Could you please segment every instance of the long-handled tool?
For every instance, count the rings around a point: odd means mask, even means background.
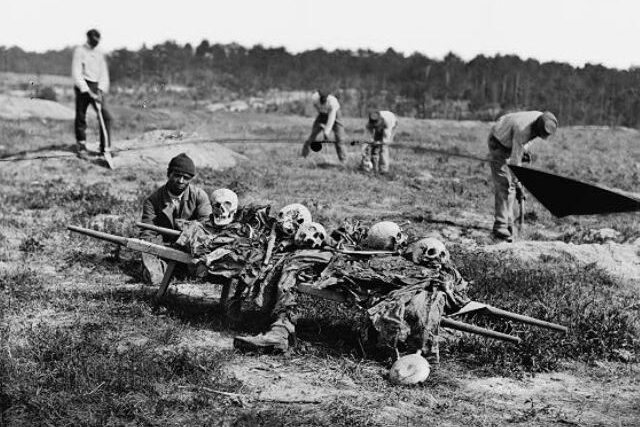
[[[111,152],[111,141],[109,133],[107,131],[102,112],[102,107],[100,101],[96,100],[95,103],[96,110],[102,133],[104,137],[105,141],[103,149],[103,154],[105,161],[110,169],[115,169],[113,158]]]
[[[524,226],[525,206],[526,194],[525,196],[524,188],[521,183],[518,182],[516,185],[516,199],[519,205],[518,228],[518,232],[521,233]]]

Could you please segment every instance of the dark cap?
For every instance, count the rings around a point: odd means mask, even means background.
[[[373,127],[381,127],[385,124],[381,115],[378,111],[374,111],[369,113],[369,124]]]
[[[185,174],[192,176],[192,177],[196,175],[196,168],[194,163],[192,159],[184,153],[182,153],[172,158],[169,163],[168,172],[177,172]]]
[[[91,29],[86,33],[87,37],[94,38],[98,38],[98,40],[101,36],[100,32],[97,29],[93,28],[95,29]]]
[[[556,132],[558,125],[558,121],[554,114],[546,110],[537,120],[537,128],[540,136],[544,138],[552,135]]]

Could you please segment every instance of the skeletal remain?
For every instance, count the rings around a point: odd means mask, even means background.
[[[421,350],[416,353],[401,357],[394,363],[389,371],[389,378],[392,383],[402,385],[407,385],[416,384],[424,381],[428,378],[430,371],[430,366],[427,360],[421,356]]]
[[[383,221],[377,223],[370,227],[363,241],[363,245],[369,249],[388,250],[395,250],[406,241],[406,237],[402,232],[399,226],[395,222],[387,221]]]
[[[327,236],[325,228],[320,223],[315,222],[302,223],[295,236],[294,241],[298,248],[309,248],[313,249],[320,248],[323,244]]]
[[[225,225],[230,224],[233,220],[238,208],[238,198],[235,192],[229,189],[224,188],[222,189],[218,189],[212,192],[210,197],[212,205],[212,214],[214,225]]]
[[[436,238],[432,237],[426,237],[412,244],[409,250],[413,262],[422,265],[432,267],[448,263],[450,259],[450,255],[444,244]]]
[[[302,224],[312,222],[310,211],[303,205],[298,203],[293,203],[282,208],[279,212],[276,218],[279,230],[283,233],[285,237],[294,237],[296,233]]]

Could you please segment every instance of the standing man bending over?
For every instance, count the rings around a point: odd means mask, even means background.
[[[100,34],[97,29],[92,29],[87,32],[87,43],[76,48],[73,55],[72,68],[72,74],[74,85],[76,112],[75,123],[75,132],[78,154],[86,153],[86,110],[90,103],[97,112],[96,102],[101,103],[104,122],[108,134],[110,131],[112,118],[105,105],[104,93],[108,93],[109,85],[109,77],[107,65],[104,53],[97,48],[100,41]],[[104,154],[106,137],[100,128],[100,151]]]
[[[508,164],[518,165],[522,164],[522,158],[535,138],[545,139],[554,134],[559,123],[556,118],[551,112],[525,111],[507,114],[499,118],[490,131],[488,142],[491,164],[491,170],[495,191],[495,218],[493,228],[493,235],[500,239],[511,240],[513,231],[514,205],[516,186],[516,179],[508,168]]]
[[[205,191],[190,183],[196,174],[196,168],[194,162],[185,153],[181,153],[172,159],[169,164],[167,174],[167,182],[144,201],[141,222],[167,228],[180,230],[185,221],[198,221],[203,222],[207,221],[212,213],[212,208],[208,197]],[[142,253],[143,273],[145,280],[153,284],[159,284],[162,280],[166,267],[166,263],[154,255]],[[145,239],[159,244],[171,244],[171,239],[149,230],[145,230],[141,234]]]
[[[397,124],[397,120],[396,115],[389,111],[382,110],[369,113],[369,119],[366,126],[366,130],[371,134],[372,140],[372,144],[364,143],[362,149],[361,169],[367,172],[372,171],[383,174],[389,172],[389,146],[393,141]]]
[[[323,90],[318,90],[312,96],[312,101],[314,106],[319,113],[313,123],[311,134],[303,146],[301,155],[306,158],[309,153],[311,144],[321,132],[323,135],[324,139],[328,139],[332,130],[334,134],[336,151],[339,159],[343,165],[347,159],[347,154],[343,142],[346,138],[344,126],[341,120],[340,105],[336,97]]]

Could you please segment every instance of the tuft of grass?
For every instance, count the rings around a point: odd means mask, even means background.
[[[0,274],[0,312],[4,312],[10,308],[19,308],[20,303],[24,301],[28,301],[39,297],[42,291],[43,283],[36,270],[22,265],[20,268]]]
[[[29,185],[20,193],[9,194],[4,196],[4,202],[18,208],[38,210],[47,209],[58,206],[64,206],[75,212],[73,217],[78,218],[110,213],[122,205],[122,201],[110,192],[110,185],[106,183],[97,183],[88,185],[78,184],[69,184],[60,178]]]
[[[465,252],[458,250],[454,255],[464,277],[474,281],[470,294],[473,299],[513,312],[568,326],[570,330],[566,335],[517,323],[476,316],[471,320],[476,324],[520,336],[524,341],[516,348],[510,345],[494,343],[478,337],[464,337],[448,349],[451,353],[488,372],[504,375],[556,370],[561,360],[576,360],[588,362],[617,359],[616,350],[626,349],[636,353],[640,352],[640,298],[632,292],[622,290],[608,274],[592,265],[585,268],[577,265],[570,260],[550,258],[536,262],[525,262],[512,259],[506,260],[483,253]]]

